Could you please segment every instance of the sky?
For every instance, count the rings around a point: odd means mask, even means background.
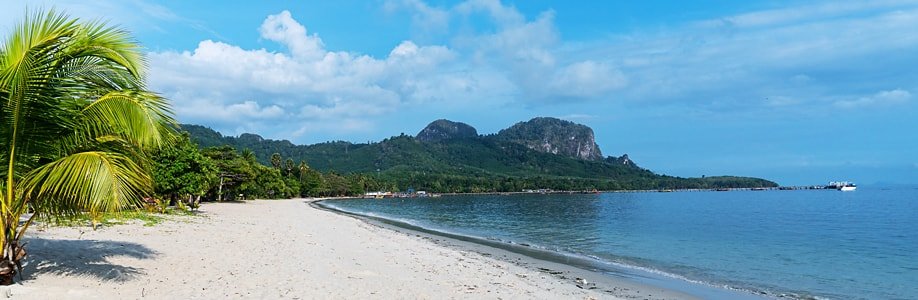
[[[188,1],[101,0],[25,1],[0,0],[0,30],[7,33],[28,10],[54,7],[84,20],[102,19],[131,31],[144,47],[149,64],[147,77],[150,88],[171,99],[179,122],[206,125],[229,136],[248,132],[301,144],[338,140],[357,142],[377,141],[402,133],[414,135],[428,123],[441,118],[468,123],[485,135],[537,116],[557,117],[590,126],[604,155],[627,154],[641,166],[663,174],[688,177],[731,174],[767,178],[785,185],[821,184],[833,180],[851,180],[864,184],[916,184],[918,175],[918,1],[510,1],[488,0]]]

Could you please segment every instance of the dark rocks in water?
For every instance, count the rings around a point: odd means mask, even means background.
[[[521,122],[499,132],[496,136],[501,139],[522,144],[533,150],[587,160],[596,161],[602,160],[603,156],[595,140],[593,130],[587,126],[560,119],[547,117],[538,117],[525,122]]]
[[[416,139],[422,142],[433,143],[455,139],[473,138],[478,137],[477,129],[467,124],[443,119],[438,119],[440,120],[433,121],[417,134]]]

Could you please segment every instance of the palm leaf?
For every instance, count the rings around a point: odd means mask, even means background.
[[[85,118],[84,123],[92,134],[97,137],[112,135],[125,137],[130,142],[141,148],[159,147],[173,139],[172,129],[177,122],[171,117],[171,112],[167,100],[153,93],[140,91],[112,91],[90,104],[82,111]]]
[[[151,179],[144,170],[132,160],[122,154],[95,151],[72,154],[36,169],[24,176],[20,187],[26,198],[30,199],[36,210],[53,215],[71,215],[87,209],[91,211],[114,211],[137,205],[141,197],[151,191]]]
[[[19,263],[21,250],[17,245],[32,219],[24,224],[20,224],[20,216],[31,206],[37,213],[52,216],[69,215],[88,210],[94,212],[117,210],[137,204],[140,198],[151,191],[151,180],[144,166],[147,160],[146,150],[171,143],[174,120],[168,102],[154,93],[146,91],[142,74],[146,66],[140,48],[126,31],[98,22],[82,22],[52,10],[45,13],[38,11],[29,14],[0,45],[0,165],[1,187],[0,196],[0,282],[10,282],[14,271],[8,266]]]

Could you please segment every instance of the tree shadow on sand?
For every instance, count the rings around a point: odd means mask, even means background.
[[[25,260],[26,264],[23,268],[23,278],[27,280],[41,274],[50,274],[68,276],[89,277],[108,281],[125,282],[143,273],[143,269],[125,265],[121,265],[110,262],[109,258],[124,257],[138,259],[151,259],[157,254],[145,246],[136,243],[112,241],[88,240],[47,239],[39,238],[26,238],[28,255]]]

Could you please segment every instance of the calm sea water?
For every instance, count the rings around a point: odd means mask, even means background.
[[[666,193],[608,193],[592,195],[550,195],[462,196],[431,198],[331,201],[326,204],[343,210],[399,220],[430,229],[541,247],[548,250],[587,256],[604,261],[650,269],[690,280],[748,290],[843,299],[918,299],[918,188],[873,189],[862,187],[855,192],[817,191],[682,192]]]

